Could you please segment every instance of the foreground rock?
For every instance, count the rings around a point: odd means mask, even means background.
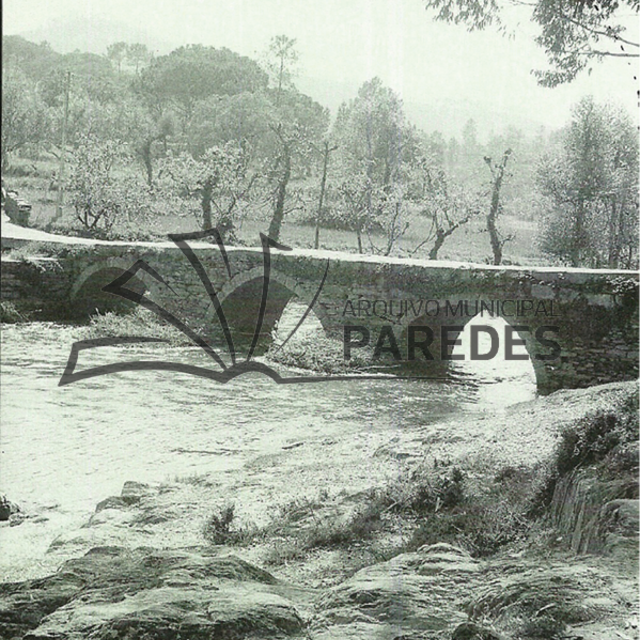
[[[198,549],[165,551],[146,549],[128,550],[116,547],[100,547],[92,550],[81,558],[66,562],[56,574],[47,578],[21,583],[0,585],[0,638],[11,638],[80,640],[87,638],[119,638],[152,640],[268,637],[275,638],[301,635],[304,626],[301,615],[288,598],[288,588],[282,585],[270,574],[232,555],[220,556],[209,550]]]
[[[527,539],[515,538],[487,554],[478,551],[463,521],[450,516],[475,513],[459,481],[460,493],[454,506],[438,500],[435,517],[430,511],[416,511],[416,517],[398,517],[375,492],[354,492],[294,502],[277,512],[276,520],[252,537],[229,537],[204,548],[212,513],[220,513],[220,487],[205,476],[155,486],[127,482],[121,494],[102,501],[86,526],[56,538],[47,555],[62,564],[57,573],[40,579],[0,585],[0,639],[46,640],[164,640],[302,637],[317,640],[557,640],[561,638],[591,640],[638,640],[638,437],[620,407],[633,401],[637,417],[637,393],[635,383],[564,394],[564,402],[551,398],[525,407],[519,415],[540,412],[528,425],[531,439],[540,425],[575,425],[576,404],[597,407],[599,415],[574,428],[575,444],[564,449],[571,464],[560,465],[557,458],[547,460],[545,483],[534,485],[535,475],[509,467],[509,475],[494,473],[499,458],[491,457],[490,475],[468,475],[485,489],[470,496],[483,499],[499,488],[501,499],[492,503],[491,517],[472,520],[472,531],[485,526],[491,535],[512,521],[498,510],[503,507],[524,514],[518,491],[533,492],[535,486],[544,486],[544,509],[526,531]],[[417,489],[427,487],[440,498],[441,476],[402,476],[402,487],[415,480]],[[512,442],[521,457],[541,455],[544,448],[516,437]],[[256,566],[269,563],[290,583],[311,585],[315,588],[293,587]],[[378,520],[353,519],[377,504]],[[243,532],[247,521],[232,522],[228,534]],[[418,524],[430,536],[410,538]],[[394,455],[395,445],[379,453],[382,458]],[[474,558],[462,548],[466,543],[480,557]],[[439,527],[438,522],[450,522],[461,527]],[[581,451],[598,453],[585,461]],[[283,554],[271,552],[283,545]],[[555,402],[562,413],[551,411]]]
[[[557,484],[551,505],[551,516],[555,529],[565,540],[567,545],[574,554],[594,553],[615,554],[627,557],[636,565],[639,540],[640,514],[637,472],[621,474],[617,478],[604,480],[600,478],[596,468],[590,467],[575,470],[560,479]],[[638,453],[636,444],[633,464],[637,464]]]
[[[481,566],[464,551],[449,544],[435,544],[413,553],[404,553],[387,562],[376,564],[361,570],[352,577],[331,590],[322,598],[319,608],[322,612],[314,624],[317,640],[356,638],[385,639],[423,637],[452,637],[446,632],[468,619],[464,610],[465,602],[470,596],[473,579],[481,570]],[[430,632],[438,632],[438,636],[424,636]]]
[[[475,584],[473,597],[466,608],[474,621],[488,621],[503,633],[505,638],[537,638],[541,639],[564,638],[597,638],[601,640],[619,638],[637,638],[637,631],[632,629],[632,615],[638,604],[634,594],[637,589],[637,580],[618,574],[614,583],[611,573],[594,561],[557,562],[506,559],[494,561],[488,564],[482,580]],[[590,631],[597,635],[591,636]]]
[[[6,496],[0,493],[0,521],[8,521],[12,515],[18,513],[20,510],[18,506],[14,503],[8,500]]]

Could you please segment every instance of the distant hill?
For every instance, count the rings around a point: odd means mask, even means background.
[[[52,21],[40,29],[19,34],[27,40],[35,43],[48,42],[53,50],[63,53],[77,51],[104,54],[108,45],[120,41],[145,44],[156,55],[162,55],[168,53],[179,45],[161,41],[153,36],[150,29],[144,24],[128,24],[107,19],[97,20],[93,15],[90,20],[84,20],[78,17],[70,18],[62,18]]]
[[[131,24],[88,16],[86,21],[77,17],[54,20],[41,29],[19,34],[35,46],[46,41],[51,47],[51,54],[79,51],[103,55],[109,45],[119,41],[145,44],[156,55],[166,55],[184,43],[172,43],[155,39],[148,25],[142,24]],[[516,127],[528,135],[538,133],[542,126],[542,122],[532,121],[511,112],[499,113],[479,103],[468,101],[446,101],[436,98],[423,103],[405,101],[405,111],[409,120],[426,132],[440,131],[446,139],[452,136],[459,137],[465,124],[470,118],[474,118],[480,140],[486,140],[491,133],[499,133],[509,126]],[[341,103],[355,97],[360,84],[301,75],[295,82],[300,90],[331,110],[333,116]],[[43,50],[33,48],[41,54]]]

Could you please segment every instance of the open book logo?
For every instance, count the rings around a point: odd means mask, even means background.
[[[103,290],[135,303],[151,311],[157,316],[179,330],[194,344],[200,347],[215,363],[218,368],[212,369],[178,362],[160,361],[148,361],[118,362],[77,371],[78,356],[83,350],[134,344],[169,341],[163,339],[147,337],[111,337],[78,341],[73,344],[65,369],[59,382],[60,387],[77,381],[118,372],[151,370],[174,371],[208,378],[220,383],[225,383],[245,373],[262,373],[279,384],[362,378],[360,375],[325,375],[284,377],[268,365],[253,358],[262,330],[268,301],[271,269],[271,248],[286,252],[292,249],[278,243],[264,234],[260,234],[263,258],[263,284],[259,310],[250,346],[244,359],[240,359],[232,335],[230,326],[217,292],[202,263],[187,241],[212,237],[216,242],[228,275],[231,280],[231,270],[228,255],[221,236],[217,228],[205,231],[185,234],[170,234],[170,238],[182,252],[199,278],[214,308],[230,358],[231,364],[226,363],[211,343],[168,310],[150,299],[142,292],[127,288],[128,284],[141,270],[175,293],[160,274],[144,260],[139,260],[110,283],[104,286]],[[277,349],[284,347],[306,319],[313,308],[324,286],[329,268],[329,260],[314,296],[297,324]]]

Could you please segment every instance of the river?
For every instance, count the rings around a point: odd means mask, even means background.
[[[175,372],[148,371],[117,373],[58,387],[73,342],[82,337],[82,328],[45,323],[2,326],[0,490],[27,513],[39,515],[31,524],[31,545],[15,545],[22,527],[0,526],[0,543],[9,553],[1,553],[0,569],[21,559],[8,557],[11,553],[39,557],[62,530],[85,521],[99,500],[119,493],[125,480],[154,483],[202,473],[234,478],[235,486],[242,483],[244,471],[253,461],[296,447],[300,442],[319,443],[349,439],[349,459],[336,460],[336,465],[358,465],[359,455],[365,463],[373,449],[399,432],[434,423],[456,414],[498,410],[509,404],[530,399],[536,394],[531,370],[501,361],[486,363],[465,383],[416,381],[363,380],[281,385],[260,374],[244,375],[225,385]],[[206,366],[200,349],[142,346],[81,353],[81,367],[149,356]],[[319,449],[300,447],[299,456],[317,456]]]

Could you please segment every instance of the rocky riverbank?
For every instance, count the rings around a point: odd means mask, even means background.
[[[578,391],[565,391],[514,407],[501,414],[478,415],[475,424],[449,421],[429,430],[402,434],[378,447],[373,460],[391,460],[398,466],[396,475],[365,489],[350,486],[343,475],[332,491],[313,489],[285,502],[248,506],[249,501],[264,499],[264,493],[238,492],[235,501],[220,503],[220,486],[209,476],[194,476],[155,486],[126,482],[121,495],[102,500],[85,526],[57,537],[46,554],[61,565],[57,573],[24,581],[0,584],[0,638],[65,639],[97,638],[156,639],[218,638],[415,639],[576,638],[606,640],[638,638],[638,509],[637,384],[619,383]],[[23,523],[16,530],[28,524],[30,514],[20,514]],[[285,456],[295,456],[296,446],[290,445]]]

